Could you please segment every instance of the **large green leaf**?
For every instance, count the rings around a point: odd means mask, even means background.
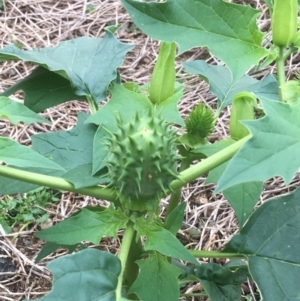
[[[88,96],[98,103],[104,99],[106,95],[106,91],[109,84],[117,75],[116,69],[121,65],[127,52],[134,47],[119,42],[110,32],[107,32],[103,39],[99,39],[87,37],[82,37],[67,41],[61,42],[57,47],[49,47],[41,49],[35,49],[26,51],[20,49],[14,45],[10,45],[4,48],[0,52],[0,60],[21,60],[39,65],[64,77],[70,81],[75,93],[81,96]]]
[[[50,121],[40,116],[32,111],[22,104],[15,101],[9,98],[2,96],[0,96],[0,117],[3,118],[9,119],[13,124],[17,124],[20,122],[22,122],[26,124],[29,124],[37,122],[44,123],[51,123]]]
[[[257,284],[264,300],[280,301],[285,300],[300,300],[300,294],[299,280],[300,276],[300,207],[300,190],[299,188],[289,195],[272,200],[265,203],[255,211],[246,224],[241,230],[239,235],[235,235],[223,251],[237,254],[246,255],[249,263],[249,270],[253,279]]]
[[[179,297],[178,277],[181,273],[181,269],[174,266],[163,256],[158,253],[154,252],[145,260],[138,260],[137,263],[140,268],[140,273],[137,279],[131,287],[128,294],[135,293],[142,301],[178,301]]]
[[[220,0],[168,0],[162,3],[147,3],[130,0],[121,0],[126,9],[137,26],[148,35],[153,38],[169,42],[177,42],[179,46],[179,53],[183,52],[197,46],[208,47],[211,53],[226,63],[231,71],[235,80],[242,76],[248,68],[258,63],[260,59],[267,55],[268,51],[261,46],[263,35],[258,29],[256,22],[256,18],[259,12],[247,6],[233,4]]]
[[[4,137],[0,137],[0,161],[2,161],[9,165],[13,165],[17,167],[35,167],[49,169],[63,170],[63,168],[51,160],[44,157],[31,149],[12,140]]]
[[[101,183],[105,180],[92,175],[92,164],[93,156],[92,151],[93,141],[97,128],[94,124],[83,124],[89,115],[85,113],[79,113],[77,123],[75,127],[69,131],[62,131],[39,134],[32,136],[33,149],[44,156],[50,158],[61,166],[66,170],[66,173],[60,176],[73,183],[76,188],[85,187]],[[77,177],[75,176],[81,174],[82,176]]]
[[[224,190],[223,193],[226,198],[234,210],[240,225],[242,226],[248,218],[252,212],[255,205],[259,199],[263,186],[262,182],[252,181],[254,182],[248,182],[235,185]],[[195,153],[203,153],[208,157],[220,151],[233,144],[236,141],[228,137],[228,139],[217,142],[213,144],[208,144],[200,147],[194,150]],[[217,183],[227,166],[229,162],[226,162],[210,171],[205,183],[207,184],[212,183]]]
[[[62,300],[67,301],[116,301],[116,290],[118,282],[118,277],[121,270],[121,264],[118,258],[111,254],[106,252],[94,249],[87,249],[71,255],[67,255],[56,259],[50,262],[47,266],[52,272],[54,277],[52,290],[45,296],[38,300],[43,301],[58,301]]]
[[[29,108],[35,112],[40,112],[48,108],[71,100],[80,99],[84,100],[87,98],[84,96],[79,96],[75,94],[69,80],[43,67],[39,66],[29,75],[19,81],[8,89],[4,91],[1,95],[8,96],[20,90],[24,91],[24,104]]]
[[[176,208],[175,207],[167,217],[165,221],[164,226],[166,229],[174,235],[176,235],[179,230],[181,227],[184,219],[184,215],[186,204],[184,201],[183,203],[179,204]]]
[[[225,197],[233,208],[237,217],[240,227],[244,224],[251,214],[255,205],[258,201],[263,188],[263,182],[249,182],[245,183],[238,184],[227,189],[223,191]]]
[[[117,231],[121,228],[125,228],[128,220],[128,217],[120,210],[115,210],[113,206],[111,206],[102,212],[94,212],[84,208],[80,213],[61,222],[50,228],[41,231],[35,234],[38,237],[57,244],[72,245],[85,241],[89,241],[95,244],[99,243],[103,236],[111,236],[116,237]]]
[[[246,121],[242,122],[248,127],[253,136],[230,161],[225,171],[219,181],[216,190],[221,191],[236,184],[254,181],[263,181],[274,176],[281,176],[287,184],[290,182],[300,166],[300,158],[299,154],[300,140],[300,111],[298,106],[292,106],[280,102],[276,102],[260,97],[266,116],[256,121]]]
[[[40,250],[36,258],[35,259],[35,263],[37,263],[41,260],[46,257],[60,248],[63,248],[68,249],[68,253],[73,253],[76,249],[78,245],[79,244],[71,245],[64,245],[58,244],[51,242],[47,241]]]
[[[152,219],[146,220],[142,217],[137,219],[134,227],[137,232],[139,236],[146,236],[146,242],[144,247],[146,251],[154,250],[159,252],[164,255],[171,257],[177,258],[183,260],[194,263],[198,262],[177,239],[173,234],[161,226],[155,224]]]
[[[248,272],[248,267],[244,264],[240,264],[236,266],[231,266],[230,267],[231,263],[224,266],[218,264],[212,263],[206,263],[208,264],[194,265],[184,268],[185,273],[181,275],[181,278],[185,278],[192,275],[199,279],[201,284],[208,295],[211,301],[241,301],[241,284],[247,280]]]
[[[278,100],[278,84],[276,79],[273,75],[269,75],[262,80],[258,80],[248,75],[244,75],[236,81],[233,81],[230,74],[230,70],[226,67],[221,65],[211,65],[201,60],[195,60],[197,61],[185,62],[183,64],[186,70],[190,73],[199,75],[205,79],[209,83],[210,87],[210,91],[218,97],[218,104],[220,109],[224,108],[230,104],[237,93],[245,91],[253,92],[259,97],[261,96],[269,98],[269,99]]]

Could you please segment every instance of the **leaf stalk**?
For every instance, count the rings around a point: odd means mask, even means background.
[[[116,291],[116,300],[120,300],[122,296],[122,292],[123,276],[125,271],[126,265],[127,260],[131,244],[135,231],[133,225],[131,221],[127,224],[127,228],[125,229],[119,254],[119,258],[121,262],[121,271],[118,278],[118,283]]]

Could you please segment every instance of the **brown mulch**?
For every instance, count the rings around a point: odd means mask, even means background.
[[[122,24],[116,35],[123,42],[132,44],[136,47],[128,54],[120,72],[124,81],[133,81],[140,84],[148,82],[157,56],[160,43],[147,37],[135,27],[119,1],[107,0],[62,0],[58,1],[34,0],[10,0],[2,1],[4,7],[0,8],[0,48],[13,43],[26,49],[39,48],[56,45],[61,41],[83,36],[101,37],[104,33],[104,28],[109,25]],[[0,300],[16,300],[40,298],[51,289],[51,275],[45,263],[66,253],[66,250],[60,250],[35,265],[34,261],[43,243],[32,235],[40,226],[32,224],[28,229],[21,229],[22,225],[18,225],[9,235],[0,236],[0,266],[6,271],[0,274]],[[185,220],[179,236],[189,247],[206,250],[221,250],[238,229],[238,224],[233,211],[223,196],[212,194],[213,186],[204,184],[205,178],[200,178],[183,189],[182,198],[187,204]],[[30,136],[39,132],[71,129],[76,123],[78,111],[90,111],[84,102],[74,101],[46,110],[42,115],[56,121],[51,125],[13,125],[0,118],[0,136],[10,137],[26,145],[31,145]],[[209,92],[207,84],[199,78],[184,73],[180,62],[183,58],[196,59],[206,59],[210,64],[217,61],[202,49],[195,49],[178,57],[176,70],[178,78],[186,83],[186,90],[180,105],[182,116],[186,116],[193,106],[201,101],[214,108],[216,100]],[[53,222],[57,222],[66,218],[84,206],[98,204],[100,201],[93,198],[76,195],[72,193],[62,193],[61,201],[50,206],[47,210]],[[4,90],[31,72],[34,66],[20,62],[1,62],[0,67],[0,91]],[[271,197],[287,193],[299,185],[300,178],[296,176],[294,180],[287,188],[279,178],[268,181],[258,205]],[[211,140],[220,139],[228,135],[229,108],[223,111]],[[270,20],[261,0],[231,1],[231,2],[251,4],[254,8],[261,9],[265,12],[258,21],[261,29],[268,32]],[[101,247],[116,254],[119,244],[119,239],[108,239],[101,243]],[[299,58],[295,55],[287,68],[288,77],[298,68]],[[254,300],[258,300],[254,294],[255,286],[250,283],[243,287],[245,294],[250,294]],[[162,216],[168,200],[162,200]],[[187,292],[197,291],[200,287],[192,286]],[[18,99],[22,99],[22,93],[13,96]],[[274,66],[265,72],[274,72]],[[266,75],[262,71],[257,77]],[[106,205],[106,201],[100,203]]]

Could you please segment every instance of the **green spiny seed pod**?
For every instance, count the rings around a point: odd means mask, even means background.
[[[124,208],[132,210],[139,210],[141,211],[154,209],[153,205],[157,206],[161,194],[167,190],[171,181],[177,177],[176,171],[178,158],[176,154],[176,142],[177,136],[166,121],[152,112],[144,116],[136,115],[130,122],[124,123],[121,117],[118,118],[117,131],[111,135],[107,143],[109,155],[107,160],[108,174],[110,181],[109,186],[120,192],[120,199]]]
[[[188,133],[191,134],[198,136],[201,139],[207,138],[213,130],[214,126],[215,119],[214,114],[211,109],[206,107],[203,103],[200,103],[199,105],[192,110],[185,123],[186,123],[186,128]]]

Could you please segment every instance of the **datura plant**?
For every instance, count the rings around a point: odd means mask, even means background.
[[[51,291],[39,300],[46,301],[119,301],[123,300],[164,301],[192,300],[237,301],[242,299],[241,286],[248,279],[256,284],[253,294],[262,300],[299,300],[300,258],[300,188],[256,206],[264,187],[264,182],[276,175],[288,185],[300,168],[300,137],[299,80],[296,73],[290,81],[286,80],[285,61],[300,48],[297,26],[298,0],[265,0],[271,17],[271,27],[273,40],[269,41],[257,26],[256,19],[261,12],[250,7],[218,0],[171,0],[152,2],[120,0],[136,26],[148,36],[161,42],[160,49],[150,82],[142,85],[123,81],[117,70],[134,46],[121,43],[109,29],[99,38],[82,37],[61,43],[57,46],[40,49],[22,50],[11,44],[0,51],[0,61],[19,60],[37,65],[33,72],[2,93],[0,97],[0,116],[14,123],[51,122],[37,114],[48,108],[75,99],[89,103],[91,114],[79,113],[76,125],[71,130],[41,133],[32,136],[30,148],[6,137],[0,137],[0,193],[6,195],[29,191],[42,186],[84,195],[107,201],[108,206],[85,207],[66,219],[34,235],[46,242],[36,258],[37,262],[61,247],[69,250],[69,254],[51,261],[48,266],[53,275],[53,285]],[[191,246],[184,246],[176,236],[182,225],[185,214],[185,202],[181,198],[181,189],[201,176],[206,176],[206,183],[216,183],[214,194],[222,193],[234,210],[240,229],[228,242],[224,250],[198,250]],[[211,109],[203,103],[203,96],[199,94],[199,103],[184,120],[178,108],[184,89],[184,81],[176,67],[182,63],[184,72],[204,79],[216,100]],[[181,54],[195,47],[205,47],[220,64],[209,64],[204,60],[180,61]],[[231,112],[227,138],[217,141],[209,138],[224,111]],[[120,236],[120,246],[116,255],[100,250],[99,245],[104,237],[116,237]],[[274,63],[278,72],[262,77],[255,73]],[[12,100],[9,96],[21,89],[24,93],[24,105]],[[200,291],[186,293],[186,287],[200,282]],[[91,248],[83,248],[85,241],[95,246]],[[160,202],[163,198],[166,205],[163,212]],[[210,258],[215,260],[203,263],[202,258]],[[105,105],[98,105],[105,99],[109,99]]]

